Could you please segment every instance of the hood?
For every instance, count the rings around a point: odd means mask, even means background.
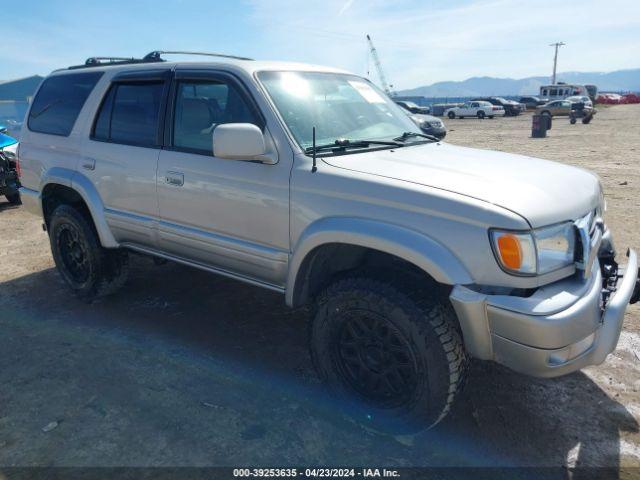
[[[426,114],[410,114],[412,115],[410,116],[419,121],[436,122],[442,123],[442,120],[434,116]]]
[[[525,156],[493,151],[460,147],[442,143],[433,143],[417,146],[322,158],[325,162],[337,167],[413,183],[457,193],[491,203],[515,212],[525,218],[534,229],[566,220],[575,220],[597,207],[600,200],[600,186],[597,177],[586,170],[550,161]]]

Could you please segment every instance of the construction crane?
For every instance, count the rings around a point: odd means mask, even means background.
[[[367,34],[366,36],[370,51],[370,55],[372,56],[378,74],[379,80],[383,89],[387,95],[391,96],[395,96],[395,92],[392,90],[392,86],[388,84],[381,65],[377,52],[369,35]]]

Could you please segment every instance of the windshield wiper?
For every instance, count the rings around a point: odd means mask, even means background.
[[[404,132],[403,134],[393,139],[394,141],[403,142],[404,142],[410,138],[417,137],[422,137],[430,140],[434,142],[438,142],[441,140],[436,137],[431,135],[415,132]]]
[[[369,140],[360,140],[352,141],[348,139],[338,139],[331,143],[318,145],[305,148],[305,153],[310,153],[331,150],[345,150],[348,148],[366,148],[372,145],[380,145],[398,147],[402,147],[405,145],[394,139],[393,141]]]

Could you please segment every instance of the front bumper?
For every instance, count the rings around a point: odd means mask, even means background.
[[[493,360],[522,373],[542,377],[553,377],[563,375],[590,365],[600,364],[616,347],[622,326],[625,310],[635,291],[638,275],[638,263],[636,251],[630,250],[626,267],[619,267],[615,278],[608,283],[612,285],[607,292],[603,290],[603,280],[598,257],[593,261],[588,279],[584,280],[577,275],[538,289],[529,297],[523,297],[482,293],[463,286],[456,286],[451,293],[450,298],[460,321],[466,348],[470,355],[482,359]]]

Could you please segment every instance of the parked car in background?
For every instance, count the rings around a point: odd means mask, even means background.
[[[598,93],[596,100],[597,103],[606,104],[618,104],[622,102],[622,95],[615,93]]]
[[[0,195],[4,195],[11,204],[19,204],[20,200],[18,176],[16,162],[17,140],[6,134],[6,127],[0,125]]]
[[[469,117],[477,117],[481,119],[487,117],[491,119],[497,116],[505,116],[505,109],[501,106],[493,105],[489,102],[485,101],[469,101],[460,106],[454,107],[447,110],[444,113],[449,119]]]
[[[535,96],[524,96],[519,98],[519,103],[523,104],[527,108],[525,109],[535,110],[538,106],[543,105],[548,101]]]
[[[395,103],[399,105],[406,110],[412,113],[417,114],[429,114],[430,112],[429,107],[420,106],[413,102],[409,101],[400,100],[396,100]]]
[[[536,112],[544,115],[559,116],[569,116],[572,110],[576,104],[568,100],[555,100],[542,105],[537,108]],[[583,110],[588,110],[592,108],[585,105]]]
[[[573,104],[583,103],[586,107],[593,108],[593,103],[589,96],[583,95],[578,95],[576,96],[567,97],[565,100],[570,102]]]
[[[414,122],[424,133],[435,137],[439,139],[443,139],[447,133],[446,127],[442,121],[438,118],[431,115],[419,114],[409,114],[409,116]]]
[[[475,101],[485,101],[490,103],[496,106],[501,106],[504,108],[506,116],[517,116],[525,110],[525,106],[524,105],[512,100],[508,100],[502,97],[485,97],[472,100]]]

